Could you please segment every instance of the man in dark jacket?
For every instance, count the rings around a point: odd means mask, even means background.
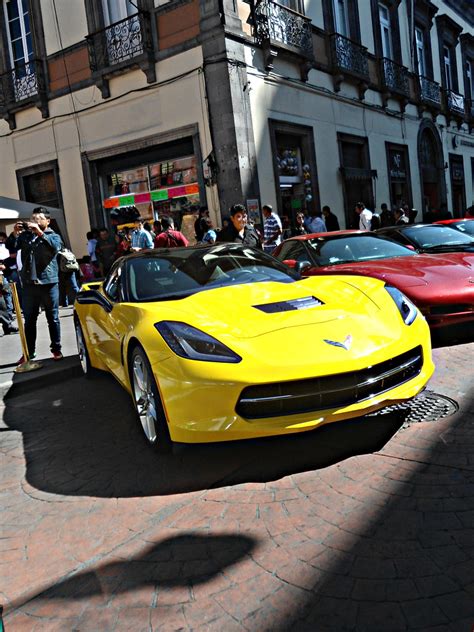
[[[329,206],[325,205],[322,209],[322,215],[324,216],[324,220],[326,225],[327,232],[336,231],[340,230],[339,222],[337,217],[331,210]]]
[[[49,227],[50,221],[49,213],[42,207],[36,207],[32,215],[31,219],[27,224],[26,230],[22,233],[18,244],[20,252],[21,269],[20,274],[23,292],[23,308],[25,323],[25,332],[30,358],[35,357],[37,320],[41,305],[45,309],[51,344],[51,351],[55,360],[62,359],[60,336],[58,270],[57,255],[62,246],[61,238]],[[26,360],[22,356],[20,363]]]
[[[244,206],[240,204],[235,204],[230,210],[230,224],[219,232],[217,236],[217,242],[230,242],[239,243],[257,248],[262,249],[261,239],[255,229],[247,224],[247,212]]]

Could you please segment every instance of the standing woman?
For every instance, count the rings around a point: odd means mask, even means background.
[[[306,229],[304,221],[305,219],[304,213],[298,212],[295,218],[295,226],[291,230],[291,237],[296,236],[308,234],[308,230]]]

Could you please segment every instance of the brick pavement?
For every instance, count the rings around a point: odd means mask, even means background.
[[[462,405],[458,414],[434,423],[419,423],[397,432],[402,421],[396,414],[328,426],[315,433],[288,438],[186,448],[174,457],[155,457],[143,444],[128,398],[108,375],[91,383],[82,378],[4,401],[1,440],[2,550],[0,562],[1,600],[6,606],[6,631],[101,630],[305,630],[318,631],[445,630],[470,632],[474,621],[474,344],[435,349],[436,372],[429,388],[454,398]]]

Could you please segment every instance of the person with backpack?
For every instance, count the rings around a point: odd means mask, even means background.
[[[43,307],[47,319],[51,345],[51,350],[54,360],[60,360],[64,357],[61,352],[61,340],[59,314],[59,273],[58,254],[62,247],[61,237],[49,227],[50,221],[50,215],[44,207],[36,207],[19,238],[17,260],[23,291],[23,310],[25,322],[25,332],[30,360],[35,357],[37,331],[37,321],[41,305]],[[26,359],[23,355],[18,364],[24,363]]]
[[[70,250],[63,248],[58,252],[59,274],[59,301],[61,307],[67,307],[73,304],[76,296],[80,289],[78,285],[76,274],[80,268],[79,264],[74,254]]]
[[[162,232],[156,236],[154,244],[154,248],[157,248],[187,247],[189,243],[185,236],[181,232],[174,229],[174,223],[172,217],[161,217]]]

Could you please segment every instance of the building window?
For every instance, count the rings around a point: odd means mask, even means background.
[[[425,47],[424,37],[424,33],[421,28],[417,27],[416,26],[415,31],[416,50],[417,56],[418,74],[423,77],[427,76],[426,60]]]
[[[128,0],[102,0],[103,13],[104,19],[104,25],[108,26],[127,18],[137,13],[137,8]]]
[[[33,49],[28,4],[27,0],[4,0],[4,6],[5,18],[7,26],[7,33],[10,63],[12,68],[16,68],[25,64],[33,57]]]
[[[447,90],[453,90],[453,84],[451,64],[451,52],[448,46],[443,46],[443,64],[444,74],[445,86]]]
[[[349,21],[349,12],[347,0],[333,0],[333,7],[334,15],[335,29],[337,33],[349,38],[351,35]]]
[[[299,13],[304,14],[304,9],[303,0],[280,0],[278,4],[282,5]]]
[[[382,52],[382,56],[389,59],[393,59],[393,52],[392,35],[390,13],[388,7],[382,4],[379,4],[379,15],[381,34]]]
[[[474,63],[470,60],[465,60],[466,84],[466,96],[472,100],[474,97]]]

